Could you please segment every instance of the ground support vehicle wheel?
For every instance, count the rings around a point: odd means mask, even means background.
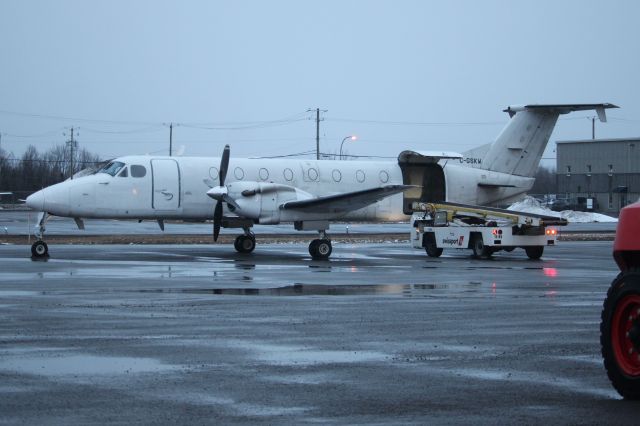
[[[485,246],[481,235],[476,235],[472,242],[472,248],[474,257],[479,258],[490,258],[493,252],[490,247]]]
[[[429,257],[439,257],[441,256],[443,252],[443,248],[438,248],[435,243],[436,242],[430,242],[426,244],[425,248],[426,252]]]
[[[332,248],[331,241],[323,238],[324,239],[318,239],[312,240],[309,246],[309,252],[313,259],[320,260],[325,260],[329,258],[332,252]]]
[[[537,260],[540,259],[542,255],[544,250],[544,246],[528,246],[530,247],[525,247],[525,250],[528,257],[533,260]]]
[[[256,244],[255,237],[247,235],[240,235],[235,239],[234,244],[234,248],[240,253],[250,253],[254,251]]]
[[[37,258],[41,258],[48,257],[48,248],[47,244],[43,241],[42,240],[38,240],[32,244],[31,249],[32,257]]]
[[[636,270],[632,272],[623,272],[614,280],[609,289],[603,305],[600,328],[601,332],[600,339],[604,365],[608,376],[613,386],[624,398],[636,400],[640,399],[640,271]]]

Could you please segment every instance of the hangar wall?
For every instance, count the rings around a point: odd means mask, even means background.
[[[594,139],[556,142],[557,148],[556,172],[558,195],[571,199],[579,197],[593,197],[598,201],[595,210],[607,213],[618,213],[620,209],[626,205],[637,201],[640,196],[640,138],[627,138],[623,139]]]

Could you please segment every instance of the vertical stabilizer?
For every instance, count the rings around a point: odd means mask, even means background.
[[[503,130],[489,149],[482,162],[482,168],[487,170],[529,177],[534,176],[539,164],[540,160],[549,140],[559,116],[573,111],[596,110],[601,121],[606,121],[605,109],[618,107],[607,103],[601,104],[565,104],[543,105],[528,105],[516,107],[509,107],[503,111],[510,113],[511,120]]]

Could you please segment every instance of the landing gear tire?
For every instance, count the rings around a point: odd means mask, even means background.
[[[475,258],[487,258],[491,257],[492,253],[493,253],[490,247],[485,246],[483,242],[482,236],[478,235],[474,239],[472,243],[473,254]]]
[[[38,240],[32,244],[31,249],[32,257],[35,258],[41,258],[48,257],[48,248],[47,244],[43,241],[42,240]]]
[[[541,258],[542,255],[544,250],[544,246],[528,246],[530,247],[525,247],[525,251],[528,257],[533,260],[537,260]]]
[[[427,243],[425,247],[426,252],[429,257],[436,257],[436,258],[441,256],[443,252],[443,248],[438,248],[435,243]]]
[[[309,252],[313,259],[318,260],[325,260],[329,258],[332,252],[332,248],[331,241],[327,239],[314,239],[309,245]]]
[[[635,400],[640,400],[640,271],[623,272],[612,282],[603,305],[600,328],[600,335],[601,349],[607,374],[613,386],[624,399]]]
[[[256,244],[255,237],[246,235],[240,235],[235,239],[234,243],[234,247],[238,253],[250,253],[254,251]]]

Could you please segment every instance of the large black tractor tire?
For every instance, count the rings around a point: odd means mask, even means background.
[[[635,400],[640,399],[640,271],[636,271],[622,273],[612,282],[603,305],[600,329],[601,333],[600,337],[601,347],[605,370],[613,386],[624,399]]]

